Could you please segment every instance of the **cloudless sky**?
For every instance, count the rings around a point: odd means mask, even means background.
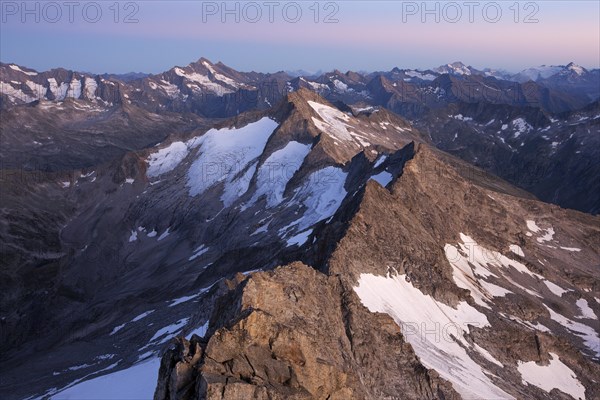
[[[527,2],[505,1],[476,1],[469,7],[465,1],[449,2],[367,1],[337,1],[333,2],[289,1],[224,2],[220,1],[74,1],[53,1],[29,2],[0,0],[0,60],[42,70],[59,67],[95,73],[158,72],[205,57],[244,71],[274,72],[280,70],[388,70],[394,67],[429,68],[459,60],[478,68],[490,67],[516,71],[539,65],[563,65],[572,61],[587,68],[598,68],[600,64],[600,1],[549,1]]]

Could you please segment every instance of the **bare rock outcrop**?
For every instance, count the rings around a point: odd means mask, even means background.
[[[194,336],[190,341],[179,338],[162,360],[155,400],[218,399],[454,399],[459,398],[450,385],[420,363],[409,344],[404,342],[399,327],[387,315],[370,313],[362,306],[354,293],[344,291],[337,277],[329,277],[301,263],[295,263],[269,272],[256,273],[236,286],[224,297],[223,305],[234,300],[235,308],[221,309],[217,307],[211,321],[223,324],[209,330],[210,336],[206,342]]]

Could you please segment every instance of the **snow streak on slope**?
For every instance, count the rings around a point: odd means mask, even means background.
[[[184,78],[193,83],[188,83],[186,84],[189,88],[193,90],[201,93],[206,91],[211,92],[219,96],[223,96],[227,94],[233,93],[233,90],[219,84],[210,80],[208,76],[204,75],[194,72],[187,72],[180,68],[174,68],[175,74]]]
[[[274,207],[282,201],[284,192],[287,184],[303,163],[304,159],[309,152],[311,147],[309,144],[302,144],[291,140],[285,147],[272,153],[260,167],[258,171],[256,184],[257,188],[250,203],[254,203],[259,197],[265,195],[269,207]]]
[[[544,305],[549,312],[551,319],[555,321],[583,339],[584,345],[588,348],[595,354],[595,358],[600,358],[600,338],[595,329],[582,323],[571,320],[556,312],[546,305]]]
[[[534,273],[533,273],[523,264],[508,258],[499,253],[488,250],[478,244],[475,240],[468,236],[461,233],[460,235],[462,242],[455,246],[448,244],[445,245],[444,250],[447,258],[453,269],[453,277],[456,285],[471,292],[471,295],[477,304],[487,308],[491,308],[488,303],[495,297],[502,297],[511,291],[493,284],[483,279],[490,277],[499,278],[498,275],[490,270],[489,265],[501,269],[506,269],[513,267],[518,271],[535,277],[544,278]]]
[[[486,316],[465,302],[459,303],[456,309],[437,301],[430,296],[426,295],[406,281],[406,275],[399,275],[383,277],[370,274],[361,274],[358,284],[354,289],[363,304],[372,312],[388,313],[402,329],[404,337],[411,345],[424,366],[435,369],[441,376],[451,382],[456,391],[465,399],[510,399],[514,398],[496,386],[474,360],[470,358],[464,347],[471,347],[463,336],[469,332],[469,325],[480,327],[490,326]]]
[[[184,143],[180,141],[171,143],[170,145],[150,155],[147,160],[148,165],[147,176],[150,177],[155,177],[171,171],[176,168],[183,159],[188,155],[190,150],[198,146],[199,142],[197,137]]]
[[[524,382],[537,386],[549,393],[553,389],[557,389],[568,394],[575,399],[580,399],[585,400],[585,388],[579,381],[575,373],[570,368],[560,361],[559,357],[555,353],[550,353],[550,364],[546,366],[540,366],[533,361],[529,362],[519,362],[518,369],[522,377]]]
[[[277,122],[265,117],[260,120],[238,129],[212,129],[198,139],[200,155],[193,163],[188,172],[188,185],[191,197],[203,193],[212,186],[220,182],[225,184],[226,202],[232,202],[231,192],[227,190],[227,185],[236,185],[234,192],[240,195],[247,190],[249,182],[248,175],[244,176],[251,163],[262,154],[268,139],[277,126]],[[237,178],[247,179],[248,182],[240,182]]]
[[[312,173],[296,191],[292,200],[301,203],[306,209],[301,219],[300,219],[290,226],[298,226],[299,231],[304,230],[318,222],[334,215],[344,199],[347,193],[344,187],[347,174],[337,167],[330,166]]]
[[[348,124],[350,117],[342,112],[329,106],[313,101],[308,101],[308,103],[317,113],[322,120],[313,117],[312,120],[318,129],[330,135],[336,140],[357,148],[370,146],[369,138],[363,133],[359,133],[357,129]]]
[[[244,85],[242,85],[236,81],[228,77],[218,73],[208,62],[204,61],[202,63],[211,73],[215,79],[220,81],[237,89],[238,88]]]

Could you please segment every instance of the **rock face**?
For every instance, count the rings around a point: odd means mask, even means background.
[[[225,295],[213,315],[211,335],[206,342],[194,336],[190,341],[179,339],[163,358],[155,399],[349,399],[385,398],[390,399],[460,399],[450,385],[420,363],[409,345],[403,341],[399,327],[387,316],[368,313],[361,305],[354,293],[345,291],[337,277],[328,276],[300,263],[295,263],[269,272],[257,273],[237,284]]]
[[[600,371],[596,362],[599,350],[596,318],[579,325],[575,299],[583,299],[594,309],[599,309],[589,292],[597,293],[598,261],[598,221],[582,214],[539,203],[520,190],[421,143],[389,189],[368,181],[357,204],[348,203],[328,226],[316,233],[317,243],[306,251],[323,251],[324,241],[339,236],[333,249],[311,260],[322,259],[313,268],[297,262],[268,272],[258,272],[224,284],[204,338],[179,339],[163,358],[155,399],[395,399],[417,399],[512,398],[595,398],[600,394],[594,382]],[[524,364],[548,372],[557,360],[573,375],[569,383],[543,388],[524,372]],[[445,328],[462,325],[448,337]],[[578,251],[565,245],[576,242]],[[459,316],[469,309],[466,321]],[[547,233],[560,225],[560,232]]]

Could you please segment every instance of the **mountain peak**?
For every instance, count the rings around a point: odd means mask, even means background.
[[[471,68],[466,65],[460,61],[455,61],[455,62],[444,65],[434,69],[433,71],[444,74],[461,75],[471,75],[472,73]]]
[[[566,69],[578,75],[581,75],[585,73],[586,71],[586,69],[578,65],[573,62],[569,62],[571,63],[567,64]]]

